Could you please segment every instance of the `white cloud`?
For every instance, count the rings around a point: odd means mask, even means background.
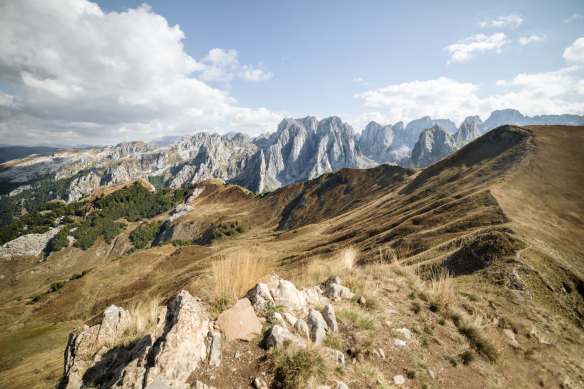
[[[569,23],[577,20],[581,20],[584,19],[584,16],[581,15],[576,13],[573,13],[571,16],[563,21],[565,23]]]
[[[374,112],[369,112],[354,120],[355,126],[364,122],[367,117],[383,119],[385,123],[405,122],[428,115],[434,118],[448,118],[459,123],[467,116],[478,114],[485,120],[493,110],[512,108],[516,109],[527,115],[556,114],[572,113],[577,114],[584,112],[584,85],[582,81],[584,74],[584,67],[572,66],[555,71],[530,74],[519,74],[510,81],[500,80],[496,84],[499,88],[499,92],[489,96],[481,97],[479,86],[471,83],[465,83],[443,77],[432,80],[418,81],[392,85],[386,87],[357,94],[353,97],[364,100],[366,106],[387,109]]]
[[[222,128],[233,125],[235,129],[257,133],[274,128],[284,114],[237,106],[237,102],[227,91],[209,86],[205,81],[220,80],[227,82],[246,67],[239,66],[236,50],[213,49],[199,62],[183,51],[184,34],[178,25],[169,26],[165,18],[155,13],[146,5],[123,12],[103,12],[97,5],[86,0],[49,0],[43,1],[21,0],[12,2],[0,2],[0,25],[4,26],[0,39],[0,80],[6,87],[0,96],[0,120],[3,124],[2,137],[5,143],[34,143],[39,139],[63,143],[86,142],[115,142],[122,139],[142,139],[170,132]],[[257,125],[241,118],[257,118]]]
[[[267,72],[260,68],[256,68],[251,65],[244,65],[238,76],[247,81],[258,82],[267,80],[271,79],[275,74],[271,72]],[[264,64],[260,62],[260,67]]]
[[[566,48],[563,54],[563,58],[568,61],[573,62],[584,62],[584,37],[579,37],[573,44]]]
[[[547,37],[544,35],[534,35],[536,34],[526,37],[521,37],[519,38],[519,42],[521,45],[525,45],[536,42],[542,41]]]
[[[482,53],[488,51],[492,51],[500,53],[503,45],[510,42],[504,33],[496,33],[489,36],[482,34],[473,35],[448,46],[444,49],[451,57],[448,63],[453,62],[459,62],[466,61],[472,58],[475,53]]]
[[[523,23],[523,19],[521,15],[514,13],[513,14],[505,15],[501,16],[496,19],[487,18],[479,22],[480,27],[485,28],[491,27],[494,28],[507,28],[505,27],[513,28],[517,28]]]
[[[233,79],[235,70],[239,67],[238,54],[236,50],[232,50],[226,51],[219,48],[213,48],[201,61],[204,66],[201,73],[200,78],[205,81],[214,81],[229,82]]]

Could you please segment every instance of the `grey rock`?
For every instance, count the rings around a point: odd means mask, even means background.
[[[326,288],[324,292],[325,296],[329,298],[334,301],[334,300],[338,300],[343,298],[346,299],[350,299],[354,297],[354,295],[348,288],[338,284],[329,284]]]
[[[324,340],[326,336],[326,331],[328,330],[328,326],[321,313],[313,309],[310,309],[308,316],[307,322],[310,329],[311,339],[316,345],[321,344]]]
[[[285,342],[289,342],[301,347],[305,347],[305,343],[299,336],[292,334],[285,330],[279,325],[276,325],[271,328],[267,332],[265,340],[265,344],[266,348],[274,348],[283,347]]]
[[[119,350],[113,353],[107,352],[109,347],[119,341],[130,322],[129,314],[121,309],[113,306],[105,310],[101,324],[87,328],[77,336],[74,332],[70,337],[66,354],[65,373],[68,383],[66,388],[80,388],[83,383],[82,379],[93,379],[86,374],[95,362],[101,364],[95,366],[91,374],[110,379],[102,386],[107,387],[134,388],[139,389],[146,387],[159,388],[171,387],[176,388],[188,387],[187,380],[191,374],[208,356],[205,339],[209,332],[209,318],[200,301],[183,290],[171,300],[166,308],[162,309],[154,330],[138,341],[130,351]],[[100,358],[90,358],[92,354],[102,346]],[[213,342],[217,338],[212,334]],[[216,346],[211,345],[212,351]]]
[[[258,377],[256,377],[252,383],[252,386],[256,389],[268,389],[266,382]]]
[[[208,347],[208,359],[209,365],[214,366],[219,366],[221,363],[221,358],[222,354],[221,349],[221,334],[216,331],[209,331],[206,338]]]
[[[349,389],[349,387],[344,382],[340,381],[338,381],[335,386],[334,389]]]
[[[339,331],[338,330],[338,326],[335,314],[334,308],[331,304],[327,304],[323,310],[322,312],[322,316],[327,324],[330,331],[335,332]]]
[[[397,375],[393,377],[393,381],[395,385],[401,385],[405,383],[405,377],[404,379],[403,375]]]
[[[288,329],[286,322],[282,316],[279,312],[275,312],[273,315],[273,316],[275,320],[283,329],[287,331]]]
[[[267,285],[262,283],[258,283],[251,289],[247,292],[245,297],[249,299],[257,314],[259,314],[263,312],[269,302],[273,306],[275,306],[275,303],[271,295]]]
[[[287,323],[291,325],[290,326],[294,327],[295,326],[297,322],[297,318],[293,315],[290,313],[286,312],[285,314],[284,312],[284,317]]]
[[[326,353],[330,356],[333,361],[336,364],[340,366],[345,366],[345,357],[344,353],[338,350],[333,349],[329,348],[325,348]]]
[[[299,318],[294,326],[294,328],[298,331],[307,339],[311,338],[310,337],[310,333],[308,325],[305,320],[300,319]]]
[[[285,310],[294,311],[301,311],[306,308],[307,304],[305,295],[298,291],[294,285],[294,284],[289,281],[281,279],[278,279],[273,287],[270,288],[270,292],[276,305],[283,307]]]

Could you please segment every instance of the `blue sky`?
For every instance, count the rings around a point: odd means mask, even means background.
[[[389,124],[425,116],[450,118],[458,124],[468,115],[479,114],[484,121],[493,109],[516,108],[528,115],[569,113],[584,114],[584,2],[580,1],[246,1],[142,1],[24,0],[0,3],[0,23],[8,34],[0,34],[0,143],[27,144],[50,143],[114,143],[122,140],[143,139],[201,131],[242,131],[252,135],[274,130],[282,117],[325,116],[338,115],[359,132],[370,119]]]

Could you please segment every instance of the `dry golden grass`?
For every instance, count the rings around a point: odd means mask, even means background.
[[[156,326],[158,317],[162,309],[161,302],[159,296],[145,300],[139,300],[134,302],[128,307],[125,309],[129,312],[130,322],[122,337],[105,345],[109,350],[121,346],[125,347],[134,341],[142,338],[153,330]]]
[[[209,272],[209,278],[210,282],[207,292],[211,301],[222,301],[221,305],[228,305],[244,295],[250,289],[268,275],[275,269],[275,263],[267,253],[244,250],[229,253],[212,262]]]
[[[445,268],[441,268],[438,270],[433,272],[428,287],[428,292],[430,299],[431,309],[435,311],[439,311],[451,305],[455,300],[455,291],[451,274]]]
[[[309,287],[321,283],[331,276],[342,276],[350,273],[358,259],[359,251],[353,247],[349,247],[341,250],[333,256],[328,258],[323,258],[320,256],[309,257],[295,264],[292,269],[282,269],[284,278],[288,279],[298,287]]]
[[[128,309],[130,315],[131,321],[129,326],[126,330],[124,334],[126,338],[133,339],[140,338],[145,335],[156,326],[158,317],[162,308],[159,298],[153,298],[146,301],[141,300],[132,304]]]

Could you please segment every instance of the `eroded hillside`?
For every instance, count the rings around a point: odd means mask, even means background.
[[[270,260],[270,268],[282,276],[292,277],[300,287],[323,282],[332,270],[325,265],[349,246],[358,253],[356,266],[348,272],[349,280],[369,277],[374,288],[394,288],[396,283],[382,267],[396,261],[425,279],[445,268],[451,273],[458,298],[457,307],[483,320],[485,327],[494,332],[500,349],[497,361],[476,361],[457,369],[446,360],[435,357],[432,362],[450,384],[462,387],[473,370],[480,386],[506,387],[513,386],[577,387],[582,382],[584,289],[583,182],[581,147],[584,142],[583,127],[542,126],[522,127],[503,126],[488,133],[440,161],[422,170],[383,165],[367,170],[345,169],[302,183],[296,183],[260,196],[236,186],[210,180],[194,186],[175,211],[165,212],[147,220],[165,222],[143,249],[134,250],[130,234],[144,222],[120,220],[128,225],[108,243],[103,236],[86,250],[70,246],[50,255],[43,263],[33,257],[17,257],[2,261],[1,325],[4,333],[0,338],[0,384],[7,387],[56,385],[61,379],[64,349],[69,332],[84,322],[95,323],[110,304],[126,306],[155,296],[164,302],[183,289],[201,298],[210,309],[221,309],[223,296],[217,292],[212,275],[213,264],[239,253]],[[437,324],[439,317],[411,316],[406,308],[398,320],[413,328],[424,328],[424,320]],[[426,374],[409,379],[408,387],[441,386]],[[66,281],[63,286],[32,303],[31,296],[50,289],[53,283]],[[360,381],[356,374],[354,382],[375,388],[377,381]],[[365,362],[374,364],[375,355],[365,355]],[[397,300],[389,292],[383,304]],[[72,277],[88,269],[92,270],[78,278]],[[417,291],[409,284],[407,293]],[[237,296],[228,295],[231,304]],[[383,373],[383,364],[376,368]]]

